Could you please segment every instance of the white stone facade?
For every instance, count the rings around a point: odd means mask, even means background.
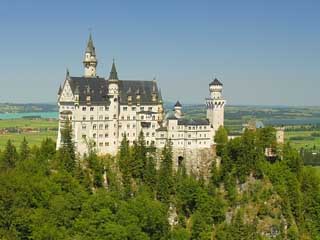
[[[177,102],[173,112],[164,116],[162,97],[155,80],[147,81],[141,81],[119,80],[114,62],[108,79],[97,77],[96,72],[97,60],[91,36],[85,54],[83,77],[71,77],[68,72],[62,88],[59,89],[58,99],[59,113],[59,129],[57,143],[57,149],[61,146],[61,131],[67,118],[69,119],[72,125],[74,141],[78,153],[83,154],[88,150],[88,142],[92,142],[98,153],[114,155],[118,152],[122,139],[125,133],[130,144],[137,140],[139,133],[143,131],[147,146],[153,144],[159,149],[163,147],[168,139],[172,142],[176,167],[184,159],[188,159],[188,155],[198,156],[203,155],[207,156],[214,143],[214,135],[219,126],[223,125],[225,101],[222,96],[222,85],[217,79],[210,83],[210,97],[206,99],[207,113],[207,119],[184,119],[181,103]],[[198,163],[185,163],[195,170],[201,163],[199,157],[195,157]]]

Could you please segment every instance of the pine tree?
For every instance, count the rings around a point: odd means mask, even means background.
[[[157,185],[157,198],[161,201],[168,203],[170,199],[171,194],[173,193],[173,169],[172,154],[172,150],[171,141],[167,141],[164,148],[163,147],[162,156],[160,167]]]
[[[131,167],[132,172],[131,172],[133,177],[137,179],[143,180],[145,171],[146,170],[147,154],[147,150],[145,141],[144,136],[142,130],[139,134],[138,141],[134,142],[133,148],[132,151]]]
[[[20,160],[24,160],[28,159],[28,158],[30,154],[30,149],[27,141],[25,137],[24,137],[22,142],[21,143],[20,148],[20,152],[19,154]]]
[[[146,164],[144,175],[144,182],[153,190],[155,190],[156,182],[156,175],[157,171],[156,170],[156,149],[153,144],[149,147],[148,152]]]
[[[61,130],[61,134],[62,146],[59,150],[59,159],[61,162],[66,171],[72,174],[74,174],[76,167],[76,163],[75,150],[74,143],[72,139],[72,127],[70,122],[67,118],[67,120],[64,125],[64,128]]]
[[[124,192],[125,198],[130,197],[131,193],[131,168],[130,163],[131,157],[129,143],[126,137],[126,134],[125,134],[121,142],[120,150],[119,155],[119,167],[122,174],[122,183],[124,188]]]
[[[15,147],[12,143],[11,140],[8,140],[4,151],[2,155],[2,164],[1,164],[4,169],[9,169],[14,168],[16,164],[18,159],[18,155],[17,151]]]

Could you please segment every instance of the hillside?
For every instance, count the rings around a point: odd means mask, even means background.
[[[73,154],[74,147],[70,137],[70,128],[63,132],[64,146],[56,152],[54,141],[46,140],[40,145],[30,149],[27,142],[23,141],[18,149],[9,141],[0,156],[0,239],[160,239],[229,239],[320,239],[320,176],[311,168],[304,168],[301,159],[289,145],[281,146],[276,144],[274,130],[270,128],[245,132],[242,137],[227,142],[225,130],[221,128],[216,136],[218,158],[213,160],[211,170],[212,176],[208,178],[201,175],[187,174],[182,163],[177,172],[173,171],[172,150],[169,143],[160,152],[152,147],[146,147],[143,134],[132,148],[124,137],[119,154],[115,157],[109,156],[98,156],[93,152],[81,159]],[[271,146],[276,154],[272,158],[264,156],[264,149]]]

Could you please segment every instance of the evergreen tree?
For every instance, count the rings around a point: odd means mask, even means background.
[[[156,168],[156,149],[153,144],[148,149],[146,165],[144,173],[144,182],[153,190],[155,190],[156,182],[156,177],[157,173]]]
[[[131,155],[130,150],[129,143],[125,134],[121,142],[119,156],[119,167],[122,174],[122,182],[124,189],[124,195],[125,197],[129,197],[131,194],[131,163],[130,165]]]
[[[61,131],[61,138],[62,146],[59,150],[58,158],[65,170],[70,173],[73,174],[75,173],[76,165],[75,148],[74,143],[72,139],[72,127],[70,121],[67,119]]]
[[[145,171],[146,170],[147,154],[147,150],[145,141],[144,136],[142,131],[141,130],[138,137],[138,141],[135,141],[133,147],[132,152],[131,167],[131,171],[133,178],[143,180]]]
[[[168,203],[170,199],[171,194],[173,194],[173,169],[172,154],[172,150],[171,141],[168,140],[165,145],[162,151],[162,157],[160,166],[158,179],[157,186],[157,198],[161,201]]]
[[[30,153],[30,149],[27,141],[25,137],[24,137],[22,142],[21,142],[19,155],[20,159],[21,160],[25,160],[29,157]]]
[[[2,164],[1,164],[4,169],[10,169],[14,168],[17,162],[18,158],[18,154],[16,148],[12,143],[11,140],[8,140],[6,145],[5,149],[2,154]]]

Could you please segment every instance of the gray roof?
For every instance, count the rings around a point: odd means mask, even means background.
[[[206,119],[189,119],[181,118],[179,119],[178,120],[178,125],[210,125],[209,121]]]
[[[214,85],[219,86],[223,86],[223,85],[216,77],[209,85],[209,86]]]
[[[180,103],[178,100],[174,106],[175,107],[182,107],[181,103]]]
[[[109,76],[109,80],[118,80],[118,76],[117,71],[115,65],[115,64],[114,60],[112,66],[111,71]]]
[[[120,80],[118,81],[119,87],[119,101],[121,105],[128,105],[128,96],[131,96],[132,101],[131,102],[134,106],[138,102],[142,105],[152,105],[159,104],[159,100],[161,99],[156,82],[154,81]],[[102,104],[104,105],[109,103],[108,89],[108,85],[109,81],[103,78],[95,77],[69,77],[68,81],[71,87],[73,93],[79,92],[79,103],[86,103],[87,96],[90,96],[92,104]],[[156,98],[156,101],[152,101],[153,94]],[[140,100],[138,100],[138,96],[140,96]]]

